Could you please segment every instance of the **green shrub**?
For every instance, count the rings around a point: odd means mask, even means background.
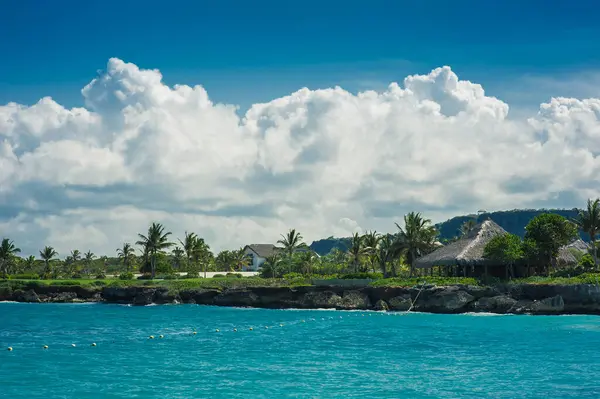
[[[95,277],[97,280],[101,280],[106,279],[106,275],[104,273],[100,273]]]
[[[75,273],[70,277],[73,279],[82,279],[83,277],[84,276],[80,273]]]
[[[31,280],[39,280],[40,278],[40,276],[38,274],[34,273],[23,273],[21,274],[15,274],[10,276],[10,279],[14,279]]]
[[[185,275],[180,277],[180,278],[187,279],[191,279],[200,278],[200,274],[197,272],[189,272]]]
[[[376,280],[384,278],[382,273],[360,272],[358,273],[353,273],[345,274],[340,276],[341,279],[371,279]]]
[[[165,275],[161,275],[156,277],[157,279],[170,280],[175,280],[179,278],[180,277],[176,274],[167,274]]]
[[[589,254],[586,254],[582,256],[580,261],[579,262],[579,266],[586,270],[593,270],[595,266],[593,257]]]
[[[151,274],[143,274],[136,279],[140,280],[150,280],[152,279]]]
[[[558,270],[551,274],[551,277],[575,277],[581,275],[585,273],[585,269],[580,266],[576,266],[578,267],[566,268]]]
[[[242,274],[240,273],[226,273],[225,277],[230,278],[242,278]]]
[[[212,277],[215,278],[225,278],[225,275],[221,274],[216,274]]]
[[[93,286],[106,286],[107,284],[107,282],[100,279],[97,280],[93,282],[92,283]]]
[[[134,278],[134,274],[130,272],[124,272],[119,275],[119,279],[122,280],[133,280]]]

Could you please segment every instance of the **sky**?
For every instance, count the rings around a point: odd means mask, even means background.
[[[100,3],[62,0],[51,2],[24,0],[3,6],[0,27],[0,236],[12,238],[25,254],[34,254],[45,245],[54,246],[63,257],[74,248],[112,255],[123,242],[134,242],[153,220],[164,223],[176,238],[191,230],[204,237],[214,250],[231,249],[250,243],[273,243],[290,228],[297,228],[307,241],[369,230],[392,231],[407,211],[420,211],[435,222],[479,210],[583,206],[587,198],[600,196],[600,25],[596,24],[600,6],[594,2],[522,1],[306,1],[294,4],[280,1],[104,1]]]

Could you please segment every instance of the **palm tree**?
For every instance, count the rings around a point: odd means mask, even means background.
[[[397,258],[401,248],[397,244],[397,240],[388,234],[381,238],[379,245],[377,258],[378,258],[381,270],[384,275],[384,277],[388,277],[387,264],[391,262]],[[392,275],[395,276],[395,268],[394,266]]]
[[[192,232],[192,233],[185,232],[185,236],[184,241],[179,240],[182,247],[185,252],[187,262],[190,267],[193,261],[196,256],[197,246],[197,240],[198,238],[196,234]]]
[[[286,257],[288,264],[288,272],[291,272],[291,265],[292,255],[299,249],[303,249],[309,247],[303,241],[302,235],[294,229],[290,229],[286,235],[281,235],[281,239],[276,242],[283,246],[283,251]]]
[[[181,266],[183,262],[185,251],[181,248],[178,246],[172,250],[173,262],[174,269],[179,270],[181,269]]]
[[[592,253],[594,260],[595,267],[597,267],[598,262],[597,257],[596,240],[596,236],[600,230],[600,199],[596,199],[594,200],[588,199],[587,204],[587,210],[580,210],[577,217],[574,221],[579,229],[589,235],[590,237]]]
[[[430,251],[434,248],[435,240],[437,235],[437,231],[429,219],[424,218],[420,213],[411,212],[404,216],[404,229],[396,223],[398,229],[397,240],[397,245],[401,248],[406,251],[406,258],[410,268],[410,278],[414,273],[414,263],[417,258]]]
[[[359,233],[354,233],[351,239],[350,247],[348,250],[348,254],[350,262],[353,266],[354,273],[358,272],[358,268],[361,262],[363,257],[367,252],[366,248],[363,244],[363,237],[358,234]]]
[[[83,261],[86,267],[84,271],[84,274],[88,274],[90,273],[91,265],[95,258],[95,254],[88,250],[89,251],[84,254],[84,258]]]
[[[233,252],[232,257],[233,264],[235,268],[235,269],[239,271],[243,269],[244,266],[248,266],[250,262],[249,258],[246,254],[243,247],[238,250]]]
[[[274,253],[266,258],[264,263],[262,266],[262,275],[264,272],[264,276],[269,276],[267,275],[271,274],[271,278],[275,278],[275,275],[277,267],[281,261],[280,255],[278,253]]]
[[[35,256],[31,255],[24,260],[25,267],[28,272],[32,272],[34,269],[36,260]]]
[[[124,243],[122,247],[122,248],[117,249],[117,256],[121,261],[125,267],[126,268],[126,272],[129,272],[135,256],[134,252],[134,248],[128,243]]]
[[[0,271],[5,279],[8,275],[10,266],[13,262],[14,258],[16,254],[21,252],[21,249],[16,247],[13,241],[8,239],[9,238],[4,238],[0,244]]]
[[[465,237],[466,235],[474,229],[477,223],[475,219],[469,219],[462,224],[460,230],[461,237]]]
[[[151,278],[154,279],[156,272],[156,256],[175,244],[167,240],[170,234],[171,236],[171,232],[165,232],[163,224],[157,223],[152,223],[148,230],[147,235],[138,234],[140,240],[135,243],[142,247],[144,252],[149,256],[149,258],[151,269]]]
[[[44,278],[47,279],[50,277],[51,273],[51,262],[55,256],[59,255],[58,254],[53,247],[49,246],[47,246],[42,250],[40,252],[40,256],[44,262],[45,267],[44,268]]]
[[[77,269],[77,265],[78,263],[81,259],[81,253],[79,250],[75,249],[76,250],[72,250],[70,255],[65,258],[65,265],[68,270],[67,271],[68,274],[73,275],[74,273]]]
[[[373,272],[375,272],[375,266],[377,262],[378,258],[378,247],[380,242],[382,238],[380,234],[375,231],[369,231],[363,236],[363,240],[365,248],[366,255],[367,255],[372,268]]]

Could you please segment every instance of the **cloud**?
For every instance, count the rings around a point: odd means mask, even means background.
[[[308,241],[332,235],[341,236],[365,230],[391,231],[406,211],[422,211],[434,221],[483,208],[487,210],[539,206],[576,207],[600,191],[600,99],[552,98],[528,118],[509,118],[509,104],[487,95],[481,85],[459,79],[449,67],[438,68],[425,75],[408,76],[402,84],[392,83],[383,91],[365,91],[353,94],[339,87],[320,90],[301,89],[287,96],[251,106],[243,116],[234,105],[213,103],[203,86],[165,86],[158,70],[144,70],[118,59],[110,59],[104,71],[82,90],[86,108],[67,109],[47,97],[31,107],[13,103],[0,107],[0,235],[11,237],[29,254],[46,245],[54,245],[63,256],[75,248],[110,254],[124,241],[133,242],[152,220],[162,222],[179,238],[185,230],[198,232],[216,249],[234,248],[247,243],[274,242],[289,228],[297,228]]]

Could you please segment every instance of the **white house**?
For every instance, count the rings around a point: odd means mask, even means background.
[[[276,253],[282,249],[272,244],[252,244],[244,246],[244,253],[251,261],[249,265],[243,268],[244,271],[258,271],[265,262],[266,258]]]

